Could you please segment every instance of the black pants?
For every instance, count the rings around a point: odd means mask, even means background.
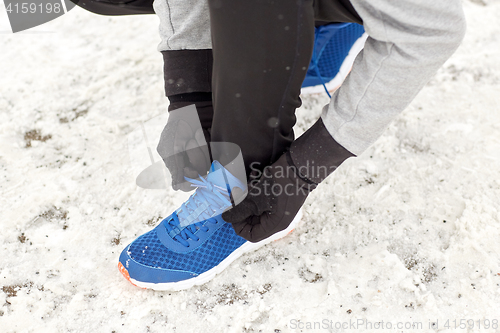
[[[313,51],[315,19],[330,22],[362,22],[351,5],[347,0],[299,0],[295,1],[285,0],[209,0],[213,50],[213,64],[212,85],[214,112],[212,127],[212,141],[232,142],[240,146],[248,173],[253,169],[261,169],[277,160],[289,146],[294,139],[293,127],[296,121],[295,111],[301,104],[299,96],[302,83],[305,77]]]
[[[102,15],[108,15],[112,16],[121,15],[148,14],[154,14],[153,5],[153,0],[100,0],[98,1],[94,0],[69,0],[76,4],[80,7],[94,13]]]
[[[208,99],[212,91],[213,113],[202,117],[204,126],[211,126],[211,140],[215,142],[233,142],[241,147],[247,173],[254,169],[261,169],[277,160],[289,146],[294,139],[293,127],[296,121],[295,111],[301,104],[299,93],[309,65],[313,49],[315,21],[330,22],[362,22],[349,0],[209,0],[213,50],[184,50],[163,52],[166,95],[174,101],[182,101],[182,106],[190,102],[190,95],[194,96],[192,102],[202,103],[206,112],[206,101],[200,101],[200,95]],[[116,7],[115,15],[148,13],[152,11],[152,0],[137,0],[116,5],[117,1],[99,2],[86,0],[88,10],[102,14],[113,15],[112,5]],[[224,162],[223,155],[213,157]]]

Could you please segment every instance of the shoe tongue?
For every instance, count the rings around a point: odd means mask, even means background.
[[[241,181],[236,178],[217,161],[214,161],[211,166],[210,171],[207,177],[207,180],[216,185],[225,189],[231,190],[235,187],[238,187],[244,189],[244,186]]]

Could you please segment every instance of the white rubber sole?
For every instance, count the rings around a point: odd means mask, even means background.
[[[338,89],[345,79],[349,73],[356,57],[363,48],[368,35],[365,32],[353,45],[350,50],[348,54],[344,60],[340,68],[338,73],[332,80],[325,84],[327,90],[331,93]],[[301,94],[307,95],[308,94],[318,94],[326,92],[322,84],[314,86],[306,87],[301,89]]]
[[[128,280],[133,284],[142,288],[163,291],[175,291],[188,289],[194,286],[203,284],[211,280],[218,274],[224,270],[239,257],[248,252],[254,251],[273,241],[278,240],[288,235],[298,225],[302,218],[302,210],[299,211],[287,229],[277,233],[259,242],[254,243],[248,242],[245,243],[233,252],[218,265],[207,271],[195,277],[183,281],[167,283],[157,283],[159,284],[137,281],[131,278]]]

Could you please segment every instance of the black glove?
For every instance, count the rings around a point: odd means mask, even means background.
[[[272,165],[265,168],[260,178],[250,182],[249,187],[249,192],[245,199],[234,208],[222,214],[224,220],[231,223],[236,233],[240,236],[252,242],[257,242],[287,228],[294,218],[306,199],[308,195],[316,186],[316,184],[307,182],[299,177],[294,168],[289,162],[290,156],[288,152],[283,155]]]
[[[345,160],[353,155],[334,140],[329,133],[320,119],[305,133],[292,144],[289,150],[273,164],[266,168],[258,180],[252,178],[249,184],[249,192],[246,198],[234,208],[222,214],[224,221],[231,222],[236,234],[252,242],[257,242],[287,228],[290,224],[305,201],[310,192]]]
[[[172,188],[175,190],[190,191],[193,189],[184,177],[196,179],[199,175],[204,176],[208,171],[211,164],[211,160],[208,142],[210,142],[210,132],[208,127],[203,128],[200,122],[199,112],[203,112],[213,114],[211,101],[200,103],[199,108],[195,103],[187,102],[183,102],[171,103],[169,110],[170,112],[168,121],[161,135],[157,150],[172,175]],[[192,104],[187,106],[184,104]]]

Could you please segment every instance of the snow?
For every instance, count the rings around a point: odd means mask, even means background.
[[[500,61],[500,2],[496,0],[464,1],[469,29],[462,46],[380,138],[374,146],[358,158],[349,160],[307,198],[302,224],[288,237],[240,258],[208,284],[179,292],[158,292],[136,288],[126,281],[117,270],[118,255],[127,243],[149,230],[184,200],[170,190],[147,190],[136,187],[127,145],[128,137],[141,123],[166,112],[168,103],[163,94],[162,57],[156,50],[158,22],[156,16],[106,17],[90,14],[78,8],[53,21],[23,33],[11,34],[3,5],[0,14],[0,88],[0,286],[0,327],[5,332],[270,332],[328,331],[363,331],[435,332],[450,331],[463,320],[470,320],[463,332],[499,332],[500,284],[499,204],[500,200]],[[297,134],[312,124],[328,101],[326,95],[304,96],[304,104],[298,112]],[[422,328],[395,330],[397,323],[422,322]],[[360,325],[339,329],[339,325],[350,321]]]

